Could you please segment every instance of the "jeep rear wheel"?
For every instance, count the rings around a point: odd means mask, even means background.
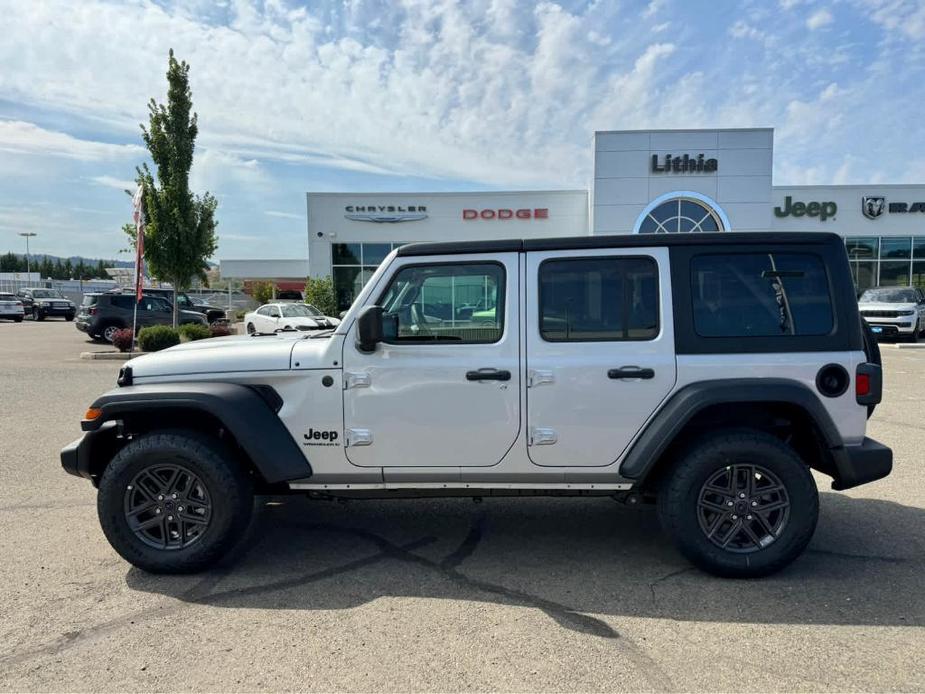
[[[243,533],[249,523],[253,501],[253,492],[250,478],[234,461],[231,453],[218,440],[193,432],[173,431],[145,435],[133,440],[117,454],[106,469],[100,482],[97,507],[102,528],[111,545],[121,556],[136,567],[152,573],[187,573],[205,569],[226,553]]]
[[[726,577],[754,577],[768,575],[786,566],[802,553],[812,537],[818,517],[818,493],[809,468],[791,448],[770,434],[752,430],[738,430],[710,435],[699,440],[686,449],[664,482],[658,496],[658,511],[663,527],[681,552],[694,564],[707,572]]]

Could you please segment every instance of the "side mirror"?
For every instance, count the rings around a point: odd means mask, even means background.
[[[383,310],[381,306],[372,305],[364,308],[357,319],[357,329],[356,346],[360,351],[369,353],[375,351],[377,344],[383,340]]]

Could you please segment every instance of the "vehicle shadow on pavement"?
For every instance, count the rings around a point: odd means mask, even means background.
[[[194,576],[153,576],[132,568],[126,579],[131,589],[167,595],[193,603],[235,608],[331,610],[352,608],[385,596],[484,601],[539,609],[563,627],[608,638],[618,637],[620,617],[752,623],[829,624],[913,626],[925,624],[925,594],[921,589],[925,558],[925,510],[875,499],[856,499],[833,493],[822,493],[819,528],[807,552],[791,566],[774,576],[756,580],[719,579],[698,571],[675,552],[661,532],[653,509],[627,509],[608,499],[488,499],[478,505],[469,500],[352,501],[345,504],[291,497],[261,501],[250,532],[235,551],[213,570]]]

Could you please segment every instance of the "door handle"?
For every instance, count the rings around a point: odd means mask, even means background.
[[[650,368],[642,368],[635,366],[627,366],[608,370],[608,378],[613,379],[642,379],[646,380],[653,379],[655,374],[654,370]]]
[[[465,374],[468,381],[509,381],[511,378],[511,371],[486,368],[477,370],[469,371]]]

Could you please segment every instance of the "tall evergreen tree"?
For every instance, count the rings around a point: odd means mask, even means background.
[[[196,138],[198,133],[198,117],[192,110],[192,96],[189,84],[189,65],[184,61],[178,63],[171,48],[169,55],[167,77],[168,84],[167,105],[159,104],[152,98],[149,103],[149,125],[141,126],[144,140],[156,168],[156,179],[145,163],[137,170],[139,183],[144,186],[143,207],[146,220],[144,256],[151,273],[159,279],[170,282],[177,290],[185,289],[195,277],[204,277],[205,262],[217,249],[215,212],[218,202],[208,191],[201,196],[193,194],[189,189],[189,172],[192,165]],[[134,226],[126,225],[125,230],[134,243]],[[174,326],[178,317],[176,302],[174,302]]]

